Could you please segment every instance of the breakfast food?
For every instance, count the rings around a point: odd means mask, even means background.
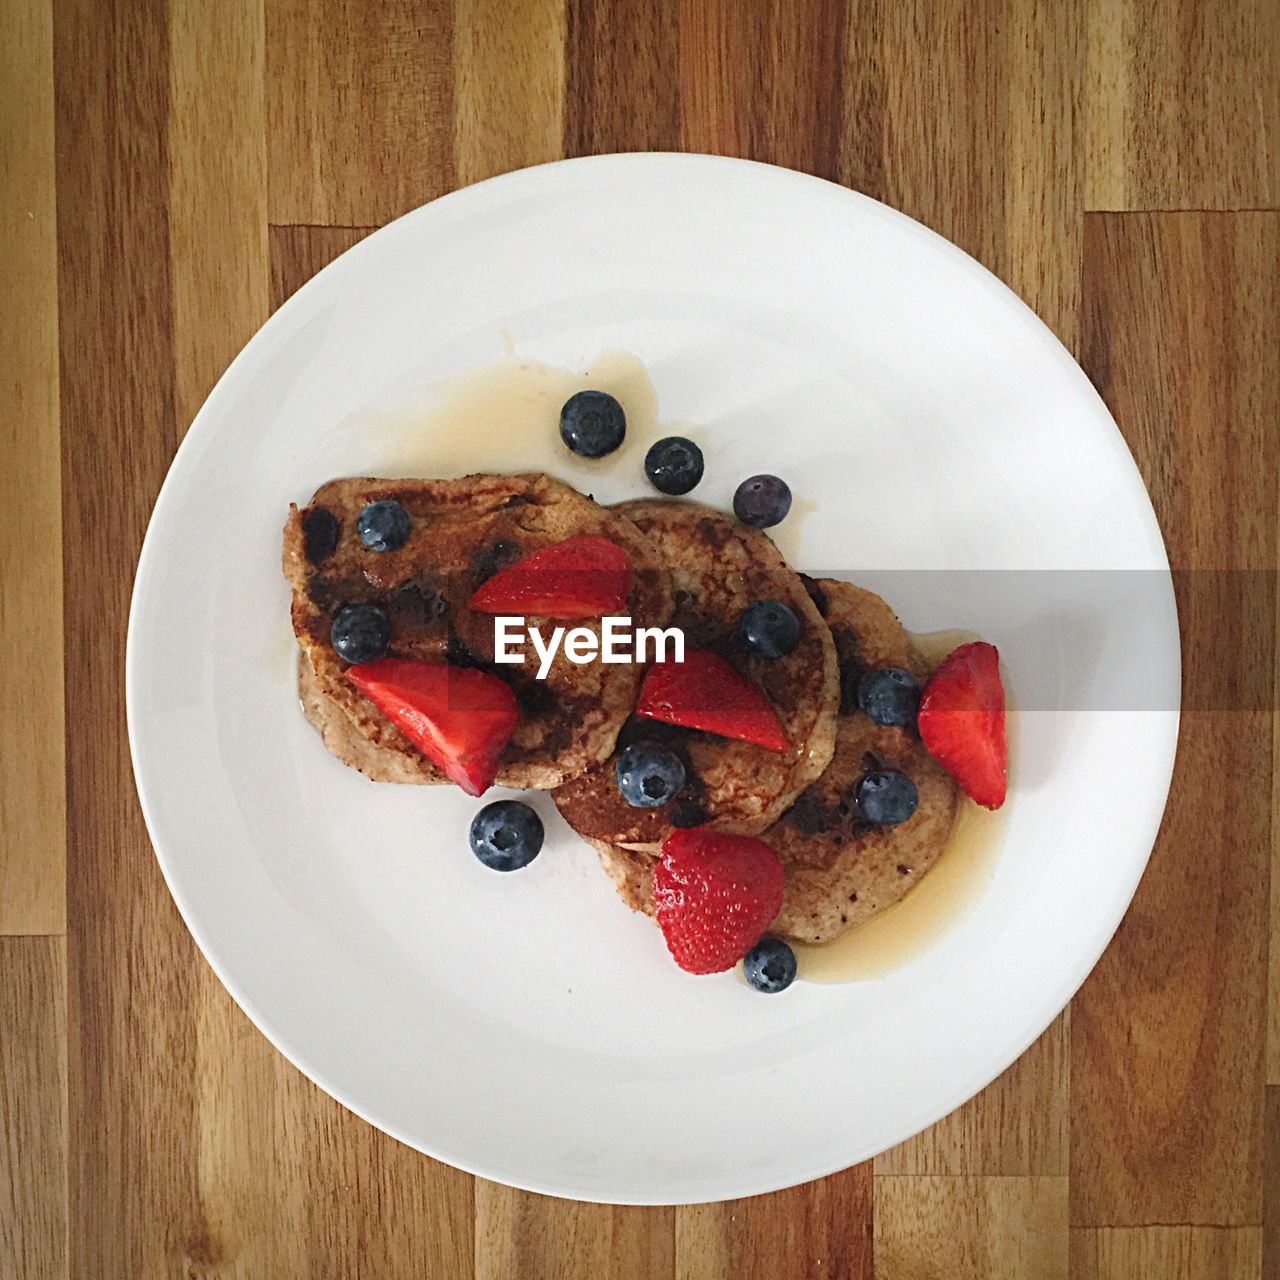
[[[734,516],[667,496],[604,507],[544,473],[445,480],[341,479],[322,486],[304,508],[291,507],[285,531],[284,570],[291,587],[302,707],[332,754],[376,781],[453,784],[478,797],[493,784],[550,790],[559,814],[594,848],[626,905],[653,918],[676,965],[692,975],[720,972],[740,962],[746,984],[767,995],[784,991],[798,976],[795,943],[827,943],[900,902],[942,856],[962,803],[999,808],[1006,796],[1005,701],[997,651],[981,641],[960,645],[935,665],[924,657],[883,599],[849,582],[803,577],[790,568],[764,531],[786,518],[793,499],[786,481],[767,473],[747,478],[733,494]],[[529,804],[503,798],[484,805],[471,820],[467,841],[481,865],[503,873],[527,867],[543,849],[543,821]],[[566,401],[558,425],[563,445],[582,458],[599,458],[622,448],[626,416],[612,395],[587,389]],[[702,478],[705,458],[695,442],[673,435],[648,448],[643,470],[664,495],[686,495]],[[615,623],[632,626],[635,649],[617,650]],[[509,650],[527,624],[533,651]]]
[[[630,564],[625,608],[638,624],[662,625],[671,611],[667,577],[650,544],[631,521],[545,475],[471,476],[460,480],[341,479],[322,486],[304,508],[292,507],[285,531],[284,570],[292,589],[292,623],[302,654],[300,691],[304,710],[333,754],[375,781],[439,783],[447,776],[347,675],[348,668],[385,657],[425,664],[447,664],[486,672],[509,687],[519,708],[518,719],[496,762],[496,781],[512,787],[553,787],[610,756],[620,725],[632,710],[642,672],[637,664],[576,664],[558,654],[540,681],[535,654],[512,666],[494,663],[494,617],[469,606],[474,592],[503,571],[550,547],[576,539],[601,539]],[[562,575],[569,594],[600,588],[591,572]],[[369,511],[392,503],[403,511],[409,529]],[[604,573],[604,588],[616,587],[616,574]],[[554,571],[541,575],[549,589],[558,579]],[[598,628],[599,619],[584,617],[581,624]]]
[[[675,606],[671,622],[685,636],[685,663],[651,667],[640,693],[641,705],[620,731],[619,747],[651,742],[680,754],[687,780],[669,804],[661,808],[634,808],[618,793],[613,762],[596,767],[555,790],[553,799],[571,827],[596,847],[617,846],[656,855],[673,830],[709,822],[722,831],[754,835],[774,821],[829,764],[835,742],[838,673],[832,636],[798,574],[788,567],[769,537],[704,506],[644,499],[612,509],[630,519],[651,541],[659,561],[670,572]],[[776,658],[764,658],[741,641],[738,628],[743,613],[761,599],[782,601],[800,620],[800,636],[793,650]],[[678,701],[684,712],[683,725],[671,708]],[[666,714],[652,714],[665,700]]]

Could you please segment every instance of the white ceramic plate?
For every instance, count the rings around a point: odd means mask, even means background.
[[[1146,862],[1167,793],[1178,721],[1178,638],[1165,552],[1147,497],[1121,437],[1085,377],[1034,314],[970,258],[906,217],[833,185],[772,167],[697,156],[629,155],[570,161],[508,175],[453,194],[400,219],[336,260],[272,317],[223,376],[186,437],[157,502],[137,574],[128,645],[128,719],[139,792],[158,857],[184,918],[223,983],[272,1042],[323,1089],[390,1134],[460,1168],[541,1192],[618,1203],[694,1202],[760,1193],[838,1170],[895,1144],[960,1104],[1009,1065],[1067,1003],[1118,924]],[[881,980],[838,986],[797,983],[784,997],[761,998],[728,975],[695,980],[672,966],[652,925],[622,909],[594,859],[539,798],[550,832],[542,857],[519,876],[497,877],[474,862],[464,840],[474,802],[452,789],[375,787],[328,757],[296,706],[279,536],[287,506],[330,477],[394,467],[381,425],[413,389],[496,356],[506,332],[526,355],[582,368],[602,349],[625,348],[645,361],[660,398],[660,418],[696,433],[709,450],[704,500],[725,504],[737,479],[760,469],[781,472],[809,507],[784,542],[800,568],[846,571],[887,593],[910,628],[970,627],[999,644],[1020,714],[1008,835],[980,901],[930,952]],[[645,492],[638,460],[599,491],[608,500]]]

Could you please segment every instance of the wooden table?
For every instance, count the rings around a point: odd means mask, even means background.
[[[3,236],[0,377],[3,714],[0,733],[0,1276],[9,1277],[386,1277],[922,1278],[1232,1280],[1280,1275],[1280,950],[1280,876],[1271,890],[1275,844],[1277,472],[1280,451],[1280,6],[1271,0],[795,0],[214,0],[5,0],[0,21]],[[806,1187],[748,1201],[685,1209],[623,1209],[556,1202],[467,1177],[386,1139],[312,1087],[253,1029],[213,977],[178,918],[153,858],[134,797],[122,712],[124,625],[136,555],[153,499],[187,422],[235,352],[283,297],[368,230],[462,183],[558,156],[628,149],[693,149],[745,155],[812,171],[889,202],[955,240],[1019,290],[1076,353],[1106,398],[1147,479],[1179,577],[1188,703],[1172,799],[1150,868],[1119,935],[1071,1007],[1006,1075],[954,1115],[879,1159]]]

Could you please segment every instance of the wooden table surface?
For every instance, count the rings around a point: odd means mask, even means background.
[[[0,1277],[138,1277],[745,1278],[809,1277],[1222,1280],[1280,1276],[1280,944],[1280,875],[1274,881],[1280,344],[1280,8],[1273,0],[795,0],[79,0],[4,0],[1,11],[0,563],[3,567],[0,780]],[[387,1139],[310,1086],[246,1021],[201,958],[165,890],[135,802],[122,713],[124,628],[134,564],[152,502],[186,424],[235,352],[283,297],[365,232],[458,185],[563,154],[681,148],[745,155],[814,172],[891,203],[956,241],[1017,289],[1077,354],[1108,402],[1146,477],[1179,576],[1187,705],[1172,798],[1148,873],[1113,944],[1070,1008],[1000,1081],[932,1129],[868,1164],[778,1195],[697,1208],[622,1209],[551,1201],[459,1174]]]

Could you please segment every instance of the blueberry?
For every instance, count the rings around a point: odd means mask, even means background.
[[[615,773],[620,794],[630,806],[640,808],[657,808],[671,800],[684,786],[686,775],[684,764],[676,753],[656,743],[641,741],[631,745],[621,752],[616,762]]]
[[[796,976],[797,962],[792,948],[782,939],[765,935],[744,957],[744,975],[748,983],[758,991],[768,994],[781,992],[791,985]]]
[[[645,472],[652,484],[662,493],[675,496],[687,494],[700,482],[704,471],[704,457],[698,445],[684,437],[672,436],[660,440],[650,447],[644,461]]]
[[[918,793],[915,784],[904,774],[898,771],[887,770],[867,773],[857,784],[855,798],[861,816],[870,822],[883,825],[894,825],[904,822],[914,814],[918,803]]]
[[[357,522],[357,532],[363,547],[378,552],[398,551],[407,542],[411,528],[411,521],[408,513],[401,504],[393,500],[381,500],[366,505],[361,512]]]
[[[588,390],[574,394],[562,407],[560,421],[560,436],[571,451],[582,456],[592,458],[600,457],[617,449],[623,440],[626,428],[625,412],[619,402],[612,396],[604,392]]]
[[[390,637],[390,623],[385,613],[376,605],[360,603],[344,605],[335,614],[331,629],[331,645],[337,655],[350,664],[368,663],[380,657],[385,653]]]
[[[502,872],[518,870],[529,864],[539,854],[544,838],[543,823],[535,811],[524,803],[512,800],[499,800],[482,807],[472,820],[469,831],[469,843],[477,858],[488,868]]]
[[[778,524],[787,516],[792,503],[791,491],[784,481],[773,475],[762,474],[750,477],[739,485],[734,495],[733,504],[734,514],[742,523],[755,528],[767,528]]]
[[[798,643],[800,626],[797,616],[787,605],[779,601],[766,599],[753,602],[741,613],[738,624],[738,636],[743,645],[752,653],[759,657],[772,660],[785,656],[793,651]]]
[[[858,706],[874,722],[882,726],[909,725],[915,721],[920,697],[920,687],[915,678],[905,670],[894,668],[885,668],[864,672],[859,681],[857,691]]]

